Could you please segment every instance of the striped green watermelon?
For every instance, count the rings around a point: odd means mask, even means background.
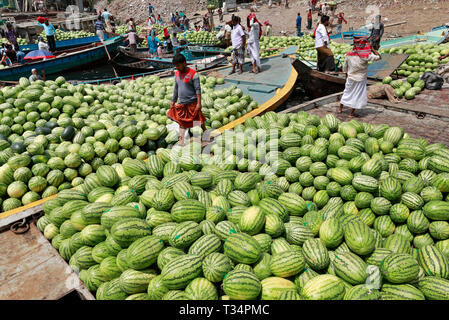
[[[189,300],[218,300],[218,293],[216,288],[213,283],[208,280],[204,278],[196,278],[189,283],[185,289],[184,293],[186,298]]]
[[[344,298],[345,292],[346,290],[342,280],[335,276],[328,274],[323,275],[319,275],[310,279],[310,280],[306,282],[304,286],[301,290],[301,295],[307,300],[340,300]]]
[[[201,275],[202,269],[202,260],[200,256],[191,254],[187,254],[175,258],[166,264],[162,270],[161,278],[163,285],[170,289],[184,289],[188,284],[192,280],[196,278]]]
[[[336,275],[345,281],[353,285],[360,284],[364,283],[368,276],[367,271],[367,266],[365,262],[358,256],[350,252],[345,252],[336,254],[334,259],[332,262]]]
[[[223,290],[231,299],[246,300],[251,300],[257,298],[262,290],[262,286],[261,282],[254,273],[242,270],[236,270],[228,273],[224,276],[223,283]]]
[[[380,265],[380,269],[383,277],[387,280],[392,283],[397,284],[407,283],[413,280],[418,276],[419,270],[419,266],[417,262],[411,255],[402,253],[393,253],[385,258]]]
[[[449,279],[449,259],[439,250],[435,247],[431,245],[426,245],[428,246],[424,246],[418,250],[418,261],[420,265],[424,270],[425,273],[429,276],[441,277],[442,278]]]
[[[248,235],[244,233],[237,232],[228,236],[224,244],[224,252],[228,257],[234,261],[241,263],[246,263],[250,264],[256,262],[259,258],[262,252],[261,248],[259,244],[255,239]]]

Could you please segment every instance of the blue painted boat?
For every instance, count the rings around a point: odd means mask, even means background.
[[[369,36],[370,34],[370,32],[361,30],[355,30],[353,31],[349,31],[332,35],[330,37],[331,40],[339,40],[343,39],[343,41],[352,41],[355,35],[356,36]]]
[[[100,40],[97,36],[92,36],[90,37],[85,37],[81,38],[71,39],[56,41],[56,47],[59,51],[68,49],[82,46],[97,42],[101,41]],[[26,45],[21,45],[19,46],[21,51],[26,52],[32,51],[34,50],[38,50],[38,44],[28,44]],[[108,39],[107,35],[105,35],[105,39]]]
[[[40,70],[45,70],[46,75],[54,74],[65,71],[82,67],[89,64],[103,59],[108,57],[107,51],[111,54],[122,44],[125,38],[120,36],[106,40],[104,43],[98,42],[79,48],[65,51],[63,54],[59,54],[56,58],[34,62],[2,69],[0,69],[0,80],[11,81],[16,81],[21,77],[29,77],[33,68]]]

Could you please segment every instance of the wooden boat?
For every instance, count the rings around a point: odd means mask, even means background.
[[[137,50],[133,52],[128,48],[123,46],[118,47],[118,52],[122,55],[126,57],[131,59],[138,60],[147,58],[151,58],[148,48],[142,47],[137,48]],[[173,53],[164,53],[161,58],[171,58],[173,57]],[[185,45],[183,46],[177,47],[176,46],[175,51],[183,51],[187,46]]]
[[[194,56],[196,56],[201,55],[199,56],[208,55],[215,55],[219,54],[226,55],[231,55],[231,52],[226,51],[225,49],[213,46],[197,45],[188,45],[186,49],[186,50],[191,52]]]
[[[128,72],[137,73],[153,71],[155,69],[151,66],[145,61],[128,62],[128,63],[119,62],[114,59],[113,58],[112,62],[115,68],[120,72]]]
[[[324,73],[316,70],[316,64],[301,60],[296,60],[292,63],[299,75],[299,79],[306,93],[306,95],[313,99],[329,95],[334,93],[341,92],[344,90],[346,80],[344,74],[340,73]],[[372,84],[376,81],[390,75],[408,58],[408,54],[383,54],[381,60],[369,65],[368,70],[368,84]]]
[[[0,69],[0,80],[17,80],[21,77],[29,77],[33,68],[40,70],[45,70],[47,75],[69,70],[79,68],[106,58],[118,48],[123,43],[124,38],[120,36],[105,41],[104,43],[98,42],[78,48],[67,50],[62,53],[57,54],[56,58],[33,62],[2,69]]]
[[[299,79],[304,88],[306,95],[313,99],[324,96],[343,91],[345,86],[345,78],[341,76],[333,75],[320,72],[314,69],[307,65],[303,62],[297,59],[292,63],[298,73]]]
[[[98,42],[101,40],[96,35],[94,36],[63,40],[56,41],[56,49],[57,51],[61,51],[77,47],[88,45],[92,43]],[[27,44],[25,45],[21,45],[19,46],[20,50],[26,53],[27,52],[35,50],[38,50],[38,44]],[[107,35],[105,35],[105,38],[108,39]]]
[[[187,59],[187,64],[192,67],[199,71],[211,68],[220,65],[227,63],[227,58],[223,55],[215,55],[215,56],[203,58],[198,58]],[[158,70],[172,68],[173,66],[172,62],[172,58],[165,58],[153,57],[155,58],[150,58],[142,59],[145,61],[151,66],[155,69],[160,69]]]

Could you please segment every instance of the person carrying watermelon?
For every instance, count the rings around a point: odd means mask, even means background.
[[[179,142],[182,146],[184,143],[184,138],[186,129],[191,128],[200,124],[204,133],[206,131],[205,122],[205,118],[201,110],[202,109],[201,100],[201,86],[199,74],[193,69],[187,66],[186,57],[178,52],[173,58],[172,63],[176,67],[175,78],[175,82],[172,102],[169,111],[167,112],[167,116],[178,123],[180,127],[179,134]]]
[[[369,62],[380,60],[381,56],[376,50],[370,47],[368,38],[365,35],[360,37],[354,37],[353,45],[353,49],[347,53],[342,71],[346,73],[346,83],[344,92],[340,102],[338,113],[341,113],[344,106],[351,108],[350,117],[354,117],[355,109],[361,109],[367,105],[367,84],[368,66]]]
[[[38,25],[44,29],[47,38],[47,42],[50,48],[50,51],[53,52],[56,50],[56,43],[55,38],[56,34],[56,30],[52,24],[51,24],[47,18],[39,17],[37,19],[37,25]]]

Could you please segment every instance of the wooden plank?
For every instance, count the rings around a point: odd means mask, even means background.
[[[85,299],[93,299],[93,296],[87,292],[84,285],[80,280],[77,274],[73,271],[52,246],[44,237],[34,224],[31,224],[28,232],[18,235],[10,231],[6,231],[0,234],[0,273],[0,300],[52,300],[61,298],[74,290],[79,291]]]

